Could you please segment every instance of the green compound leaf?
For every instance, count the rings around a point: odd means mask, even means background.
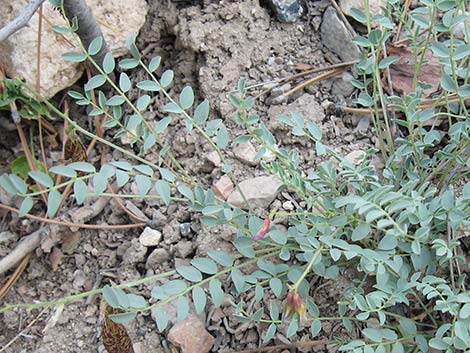
[[[160,134],[164,132],[170,123],[171,121],[171,117],[166,117],[158,121],[156,128],[156,133]]]
[[[183,113],[184,111],[180,106],[175,103],[171,102],[169,103],[168,103],[163,107],[163,111],[165,112],[179,114]]]
[[[59,208],[61,201],[62,196],[61,193],[56,190],[51,190],[49,193],[48,197],[47,214],[50,217],[54,217],[56,214]]]
[[[146,110],[151,100],[151,97],[148,95],[143,95],[137,100],[136,105],[136,106],[139,111],[143,111]]]
[[[18,176],[19,175],[11,174],[9,177],[11,183],[18,192],[18,193],[23,194],[27,193],[27,186],[23,179]]]
[[[144,151],[148,151],[151,148],[156,144],[156,138],[154,134],[152,133],[150,133],[146,138],[145,136],[143,147]]]
[[[172,280],[172,281],[165,283],[162,287],[163,290],[165,294],[171,296],[179,294],[184,291],[187,287],[186,283],[182,280]]]
[[[190,108],[193,105],[194,101],[194,94],[193,90],[190,86],[186,86],[182,91],[179,99],[181,107],[185,110]]]
[[[31,171],[28,173],[31,178],[40,184],[48,188],[52,187],[54,184],[54,183],[51,177],[48,175],[42,172],[38,171]]]
[[[102,66],[103,70],[106,74],[109,74],[114,71],[115,67],[115,60],[113,56],[109,51],[105,56],[103,60]]]
[[[286,336],[289,337],[290,337],[297,333],[297,332],[299,328],[298,315],[294,315],[292,318],[290,323],[288,327]]]
[[[86,60],[87,58],[87,57],[84,53],[78,52],[69,52],[62,55],[62,56],[66,61],[77,62],[82,62]]]
[[[208,253],[209,258],[210,257],[219,264],[225,267],[231,267],[233,264],[234,259],[231,255],[226,252],[219,250],[212,250],[208,251]]]
[[[138,82],[136,86],[140,89],[148,91],[160,91],[161,87],[160,86],[157,82],[150,80],[146,80]]]
[[[106,101],[106,105],[111,107],[118,106],[122,105],[125,101],[125,100],[122,96],[116,95]]]
[[[149,64],[148,67],[151,72],[153,72],[159,68],[161,61],[161,57],[159,56],[157,56],[153,58],[152,59]]]
[[[131,308],[140,309],[145,308],[148,304],[146,300],[143,296],[137,295],[130,293],[131,294],[127,294],[127,295],[129,302],[129,307]]]
[[[163,88],[165,88],[169,86],[173,80],[174,76],[174,72],[171,70],[166,70],[162,75],[160,79],[160,83]]]
[[[213,260],[206,258],[195,258],[191,261],[191,265],[198,269],[200,271],[207,274],[211,275],[217,273],[218,269],[216,264]]]
[[[276,326],[273,322],[268,328],[265,335],[263,339],[263,343],[266,343],[270,341],[274,336],[276,332]]]
[[[203,313],[207,302],[207,297],[204,291],[201,287],[198,286],[193,288],[192,293],[193,302],[195,307],[196,313],[199,314]]]
[[[275,230],[272,230],[267,234],[274,242],[278,244],[283,245],[287,243],[287,233],[277,229],[273,229]]]
[[[184,184],[179,184],[177,187],[178,192],[179,192],[185,197],[192,202],[194,202],[194,196],[193,192],[190,187]]]
[[[214,279],[209,282],[209,292],[213,303],[216,307],[220,307],[224,299],[224,292],[222,289],[222,285],[219,279]]]
[[[64,176],[70,178],[75,178],[78,176],[77,175],[76,171],[72,168],[68,166],[61,165],[59,166],[55,166],[50,168],[49,171],[56,174]]]
[[[269,311],[270,317],[274,322],[274,320],[278,320],[279,316],[279,308],[277,304],[274,300],[270,300],[269,305]]]
[[[85,162],[74,162],[68,165],[68,166],[73,169],[79,171],[81,171],[87,173],[92,173],[96,172],[96,170],[94,166],[89,163]]]
[[[238,269],[233,269],[231,272],[231,278],[236,290],[237,290],[238,293],[242,293],[245,287],[246,280],[244,274]]]
[[[74,183],[73,190],[74,188],[74,196],[77,203],[79,205],[83,204],[84,201],[86,197],[88,190],[88,188],[86,184],[83,180],[80,179],[76,179]]]
[[[119,80],[119,86],[121,90],[125,93],[129,91],[132,86],[131,80],[130,79],[128,75],[124,72],[123,71],[120,75]],[[125,98],[121,97],[123,100],[124,102],[124,99]]]
[[[199,104],[196,108],[194,112],[194,118],[195,122],[197,125],[201,125],[206,122],[209,116],[210,107],[209,102],[206,98],[204,101]]]
[[[149,177],[148,177],[144,175],[136,175],[135,178],[135,180],[139,193],[140,196],[146,196],[150,189],[151,189],[152,183]]]
[[[190,308],[188,299],[184,296],[180,296],[176,301],[177,316],[177,320],[178,322],[182,321],[186,319],[189,313]]]
[[[168,169],[166,168],[158,168],[160,174],[162,178],[170,182],[174,182],[176,179],[175,175]]]
[[[380,62],[378,66],[379,66],[379,69],[384,69],[388,68],[388,67],[399,59],[398,57],[394,57],[390,56],[390,57],[383,58]]]
[[[152,316],[156,322],[157,326],[159,332],[163,332],[167,327],[169,322],[167,312],[161,307],[155,307],[157,308],[152,308]]]
[[[216,143],[219,148],[223,150],[224,149],[228,146],[229,136],[228,130],[227,130],[225,126],[223,126],[217,131]]]
[[[461,309],[459,315],[461,319],[468,319],[470,316],[470,303],[466,303]]]
[[[105,285],[103,288],[102,293],[103,297],[108,305],[112,307],[113,308],[119,308],[120,306],[118,298],[119,295],[122,295],[121,292],[116,291],[115,288],[110,287],[109,285]]]
[[[101,173],[97,173],[99,174],[94,175],[92,182],[93,182],[93,189],[95,194],[99,195],[103,193],[106,190],[107,186],[107,178]]]
[[[121,187],[125,185],[129,181],[130,177],[128,173],[121,170],[116,170],[115,175],[116,173],[116,181],[118,186]]]
[[[139,61],[135,59],[124,59],[119,62],[119,67],[123,69],[132,69],[138,66],[139,65]]]
[[[351,238],[354,241],[358,241],[363,239],[369,235],[371,231],[371,229],[369,225],[365,223],[361,223],[354,229],[352,233]]]
[[[310,331],[312,338],[316,337],[320,332],[322,328],[322,325],[320,320],[316,319],[312,322]]]
[[[278,278],[271,278],[269,282],[270,287],[273,292],[276,296],[276,297],[280,297],[282,292],[283,284],[282,286],[282,281]]]
[[[88,48],[88,54],[92,56],[98,54],[101,49],[102,49],[103,45],[103,37],[101,36],[94,39],[93,39]]]
[[[200,271],[192,266],[178,266],[177,268],[176,266],[176,271],[185,279],[191,282],[198,282],[202,280],[202,275]]]
[[[20,156],[12,162],[11,167],[11,172],[19,176],[24,180],[28,179],[28,174],[31,169],[30,169],[29,165],[25,156]]]
[[[158,180],[160,181],[157,181],[155,186],[157,192],[160,196],[166,205],[170,205],[169,204],[171,200],[171,191],[170,186],[168,182],[163,180]]]
[[[351,16],[357,21],[364,24],[365,23],[367,22],[367,18],[365,14],[360,10],[356,8],[351,8],[350,13],[351,11]]]
[[[146,175],[150,177],[152,177],[154,173],[153,169],[150,166],[142,164],[141,165],[137,165],[133,166],[133,168],[141,173]]]
[[[124,312],[126,313],[122,313],[109,315],[109,318],[114,322],[120,324],[124,324],[130,322],[136,318],[137,313],[133,312]]]
[[[32,198],[30,197],[26,197],[22,202],[19,211],[19,217],[21,218],[25,216],[32,208],[34,204],[34,202]]]
[[[102,75],[101,74],[93,76],[84,86],[85,91],[89,91],[100,87],[101,86],[106,82],[106,78]]]

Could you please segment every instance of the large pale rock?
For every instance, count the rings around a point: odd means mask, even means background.
[[[139,240],[142,245],[146,247],[150,247],[157,246],[160,242],[162,237],[162,233],[157,230],[153,229],[149,227],[145,227],[144,231],[140,234]]]
[[[365,0],[340,0],[339,4],[344,14],[351,16],[351,9],[354,8],[361,10],[365,13]],[[369,0],[369,12],[373,15],[380,14],[381,10],[380,6],[386,6],[386,5],[385,1],[382,5],[382,0]]]
[[[238,185],[245,196],[248,204],[245,203],[240,193],[237,191],[232,192],[227,201],[234,206],[246,209],[250,206],[254,208],[267,208],[272,201],[276,198],[282,187],[283,183],[275,176],[262,176],[245,180]]]
[[[168,336],[169,341],[176,346],[181,348],[181,353],[206,353],[210,351],[215,341],[215,337],[211,336],[204,326],[204,323],[194,315],[190,315],[187,319],[174,325],[170,330]]]
[[[252,166],[255,166],[260,162],[255,159],[257,152],[254,146],[248,141],[234,145],[236,146],[233,149],[234,156],[240,161],[245,164]]]
[[[50,98],[58,92],[72,85],[83,73],[83,65],[66,61],[62,58],[63,54],[77,49],[71,44],[75,41],[70,35],[66,38],[62,35],[54,32],[50,29],[51,25],[63,25],[64,21],[59,12],[53,9],[47,1],[43,6],[43,26],[41,40],[41,60],[40,93],[46,98]],[[120,56],[127,52],[125,41],[130,34],[138,32],[144,23],[147,11],[147,4],[145,0],[126,1],[122,0],[109,1],[95,0],[87,0],[87,3],[91,8],[98,21],[102,26],[102,30],[109,47],[115,56]],[[24,78],[28,84],[34,87],[37,73],[37,42],[38,14],[35,14],[29,22],[30,26],[21,29],[5,41],[0,42],[0,63],[5,69],[8,76]],[[29,0],[2,0],[2,11],[0,11],[0,28],[18,15]]]
[[[328,7],[324,14],[321,29],[321,37],[323,45],[333,52],[345,62],[359,59],[360,51],[356,44],[352,41],[352,37],[344,24],[337,14],[335,9],[332,7]]]

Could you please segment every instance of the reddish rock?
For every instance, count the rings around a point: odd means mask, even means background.
[[[190,315],[187,319],[174,325],[170,330],[168,336],[168,340],[174,345],[181,348],[181,353],[205,353],[209,352],[215,342],[215,338],[209,334],[204,325],[196,316]]]
[[[232,192],[234,188],[234,186],[229,176],[225,175],[221,178],[214,184],[213,189],[214,193],[218,196],[222,198],[223,200],[227,200],[229,196]]]

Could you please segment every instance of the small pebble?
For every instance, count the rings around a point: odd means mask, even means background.
[[[186,223],[182,223],[179,225],[180,231],[180,235],[183,237],[188,237],[191,233],[191,223],[189,222],[184,222]]]
[[[282,205],[283,209],[287,211],[292,211],[294,210],[294,206],[292,202],[290,201],[285,201]]]
[[[146,227],[142,233],[139,238],[140,243],[144,246],[146,247],[150,247],[158,245],[160,242],[162,237],[162,233],[157,230],[153,229],[149,227]]]

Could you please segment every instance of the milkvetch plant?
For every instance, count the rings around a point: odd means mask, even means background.
[[[354,39],[367,53],[356,67],[358,78],[354,83],[361,91],[356,100],[358,104],[372,108],[380,152],[387,162],[381,174],[370,162],[378,151],[372,148],[358,166],[354,165],[322,141],[322,131],[315,123],[295,112],[277,118],[293,135],[305,138],[314,144],[317,155],[325,158],[308,174],[301,165],[298,152],[283,147],[263,122],[262,118],[252,112],[255,102],[242,79],[229,99],[236,110],[234,123],[245,131],[241,136],[231,136],[223,119],[210,119],[210,103],[206,100],[197,103],[193,89],[187,85],[175,97],[167,90],[174,78],[171,69],[163,69],[161,59],[156,57],[147,62],[137,50],[134,36],[126,43],[132,56],[117,63],[109,54],[101,64],[92,60],[103,44],[100,38],[79,52],[67,54],[64,58],[78,62],[87,61],[100,72],[85,84],[83,92],[68,92],[78,105],[92,106],[91,115],[105,115],[107,134],[117,138],[127,135],[139,154],[97,136],[79,125],[47,101],[26,89],[20,93],[34,99],[42,110],[66,120],[76,131],[121,152],[125,159],[98,166],[85,162],[53,166],[45,172],[30,172],[29,177],[43,186],[42,190],[32,191],[24,179],[14,174],[0,176],[0,186],[23,200],[20,215],[31,212],[40,194],[48,194],[48,214],[54,214],[59,206],[61,191],[66,185],[73,184],[75,202],[81,205],[88,196],[106,195],[107,183],[116,182],[120,187],[135,181],[139,195],[120,193],[118,197],[160,198],[164,203],[184,202],[201,215],[201,222],[209,226],[230,224],[238,230],[233,253],[211,249],[206,257],[198,257],[168,273],[156,276],[169,280],[156,286],[145,296],[135,294],[125,288],[156,279],[152,278],[121,286],[106,286],[100,290],[108,305],[123,312],[109,316],[116,322],[125,323],[144,311],[151,311],[159,331],[166,330],[169,322],[166,305],[176,303],[178,321],[187,318],[192,300],[197,314],[205,311],[209,305],[220,306],[229,292],[234,296],[235,321],[264,323],[263,342],[269,342],[287,319],[286,337],[309,333],[313,338],[321,335],[324,321],[338,321],[351,333],[355,324],[360,330],[360,337],[337,339],[338,350],[350,352],[427,352],[430,348],[450,352],[457,350],[470,351],[470,299],[465,272],[468,262],[460,252],[459,238],[465,235],[470,223],[470,184],[460,182],[468,173],[469,124],[465,105],[469,55],[467,35],[457,40],[452,33],[456,25],[463,22],[467,33],[466,15],[460,15],[463,1],[422,1],[418,7],[400,19],[417,55],[417,71],[423,61],[422,50],[431,50],[442,63],[441,97],[452,102],[447,105],[424,106],[423,91],[427,84],[413,80],[414,91],[401,96],[385,94],[381,72],[394,63],[393,58],[384,58],[383,48],[393,34],[392,13],[404,11],[397,1],[387,1],[386,15],[370,16],[368,11],[353,10],[354,17],[368,28],[368,34]],[[256,159],[260,160],[268,152],[275,156],[274,162],[260,162],[265,171],[277,176],[304,206],[288,212],[273,210],[266,215],[233,207],[189,175],[176,159],[162,137],[173,120],[177,120],[189,131],[195,129],[221,157],[224,171],[237,183],[232,174],[233,167],[225,161],[223,151],[235,143],[250,141],[258,147]],[[337,279],[345,269],[352,269],[357,277],[338,299],[336,316],[324,316],[312,296],[311,282],[314,278]],[[157,121],[145,120],[143,113],[157,94],[166,99]],[[423,123],[445,117],[449,125],[446,144],[442,146],[439,132]],[[126,71],[141,68],[148,75],[144,80],[132,83]],[[108,77],[117,65],[123,70],[115,83]],[[150,150],[160,156],[157,163],[147,161],[144,156]],[[127,96],[132,87],[139,89],[139,97],[134,101]],[[114,92],[110,96],[99,90],[107,82]],[[276,215],[287,219],[286,230],[276,222]],[[61,175],[64,181],[56,186],[51,175]],[[247,292],[253,292],[252,303],[243,302]],[[64,32],[73,32],[73,26],[55,29]],[[400,127],[402,136],[395,137],[396,126]],[[92,89],[97,93],[97,103],[92,100]],[[16,306],[7,304],[0,312]],[[436,14],[443,10],[442,22]],[[10,99],[19,98],[13,90]],[[148,194],[153,187],[158,194]],[[43,304],[52,306],[59,300]],[[448,39],[439,41],[443,33]]]

